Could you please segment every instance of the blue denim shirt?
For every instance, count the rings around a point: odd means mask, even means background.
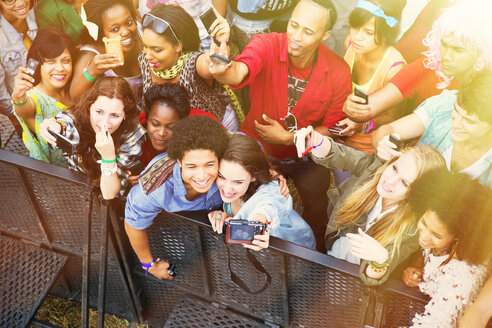
[[[190,201],[185,198],[187,191],[182,180],[180,165],[176,163],[173,170],[173,173],[164,184],[148,195],[145,194],[140,184],[135,185],[131,190],[128,196],[125,211],[125,218],[127,223],[132,227],[139,230],[143,230],[152,225],[154,218],[162,211],[172,212],[187,211],[206,210],[211,211],[218,208],[222,203],[219,191],[215,182],[206,194],[202,194]],[[163,153],[153,159],[149,164],[146,169],[153,165],[155,161],[167,155],[167,153]]]
[[[268,230],[271,236],[277,237],[315,250],[315,238],[311,228],[297,212],[293,208],[292,196],[287,199],[280,193],[280,189],[277,181],[273,181],[268,184],[261,185],[253,196],[246,201],[242,206],[234,219],[251,220],[257,215],[265,215],[270,223]],[[230,216],[230,210],[227,211],[229,203],[224,203],[224,209]]]
[[[11,96],[14,86],[14,81],[17,74],[17,70],[19,66],[26,66],[27,56],[28,51],[23,42],[24,36],[16,31],[14,27],[8,22],[2,14],[0,14],[0,113],[7,114],[12,112]],[[37,33],[37,23],[36,25],[34,10],[31,8],[26,19],[28,27],[27,35],[33,40],[34,40]]]

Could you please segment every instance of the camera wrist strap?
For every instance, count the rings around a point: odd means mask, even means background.
[[[271,282],[271,276],[268,272],[258,260],[251,252],[249,249],[246,250],[248,259],[258,271],[266,275],[266,281],[264,285],[260,289],[256,291],[251,291],[241,278],[233,272],[231,264],[231,259],[229,245],[225,244],[227,249],[228,255],[228,265],[231,276],[231,280],[244,290],[246,292],[250,294],[258,294],[266,290],[270,286]]]

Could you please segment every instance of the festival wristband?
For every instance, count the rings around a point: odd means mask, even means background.
[[[86,67],[83,72],[86,79],[90,82],[91,82],[91,83],[96,81],[98,79],[96,78],[91,76],[88,72],[87,67]]]
[[[142,267],[146,269],[146,277],[148,274],[148,272],[150,268],[154,265],[156,261],[153,258],[152,262],[148,263],[146,263],[140,262]]]
[[[21,106],[25,105],[28,101],[28,98],[26,94],[26,97],[24,101],[20,103],[15,102],[12,98],[12,104],[16,106]]]
[[[101,157],[101,158],[100,162],[103,163],[108,163],[106,164],[115,163],[117,161],[121,161],[120,158],[116,157],[112,160],[105,160],[105,159]]]

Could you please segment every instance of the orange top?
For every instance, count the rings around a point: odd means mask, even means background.
[[[389,47],[383,56],[376,69],[373,75],[369,80],[369,81],[361,85],[352,82],[352,87],[355,88],[356,86],[369,94],[379,89],[384,85],[385,79],[390,69],[400,63],[406,65],[406,62],[402,55],[393,47]],[[356,149],[372,153],[376,151],[372,146],[371,138],[371,134],[356,133],[347,139],[346,140],[346,145]],[[345,54],[344,59],[349,65],[352,73],[357,54],[350,45]],[[388,115],[384,113],[379,116]]]

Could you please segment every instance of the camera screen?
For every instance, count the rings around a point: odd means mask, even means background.
[[[230,235],[230,239],[237,240],[253,240],[254,238],[254,227],[245,225],[246,226],[235,226],[231,225]]]

